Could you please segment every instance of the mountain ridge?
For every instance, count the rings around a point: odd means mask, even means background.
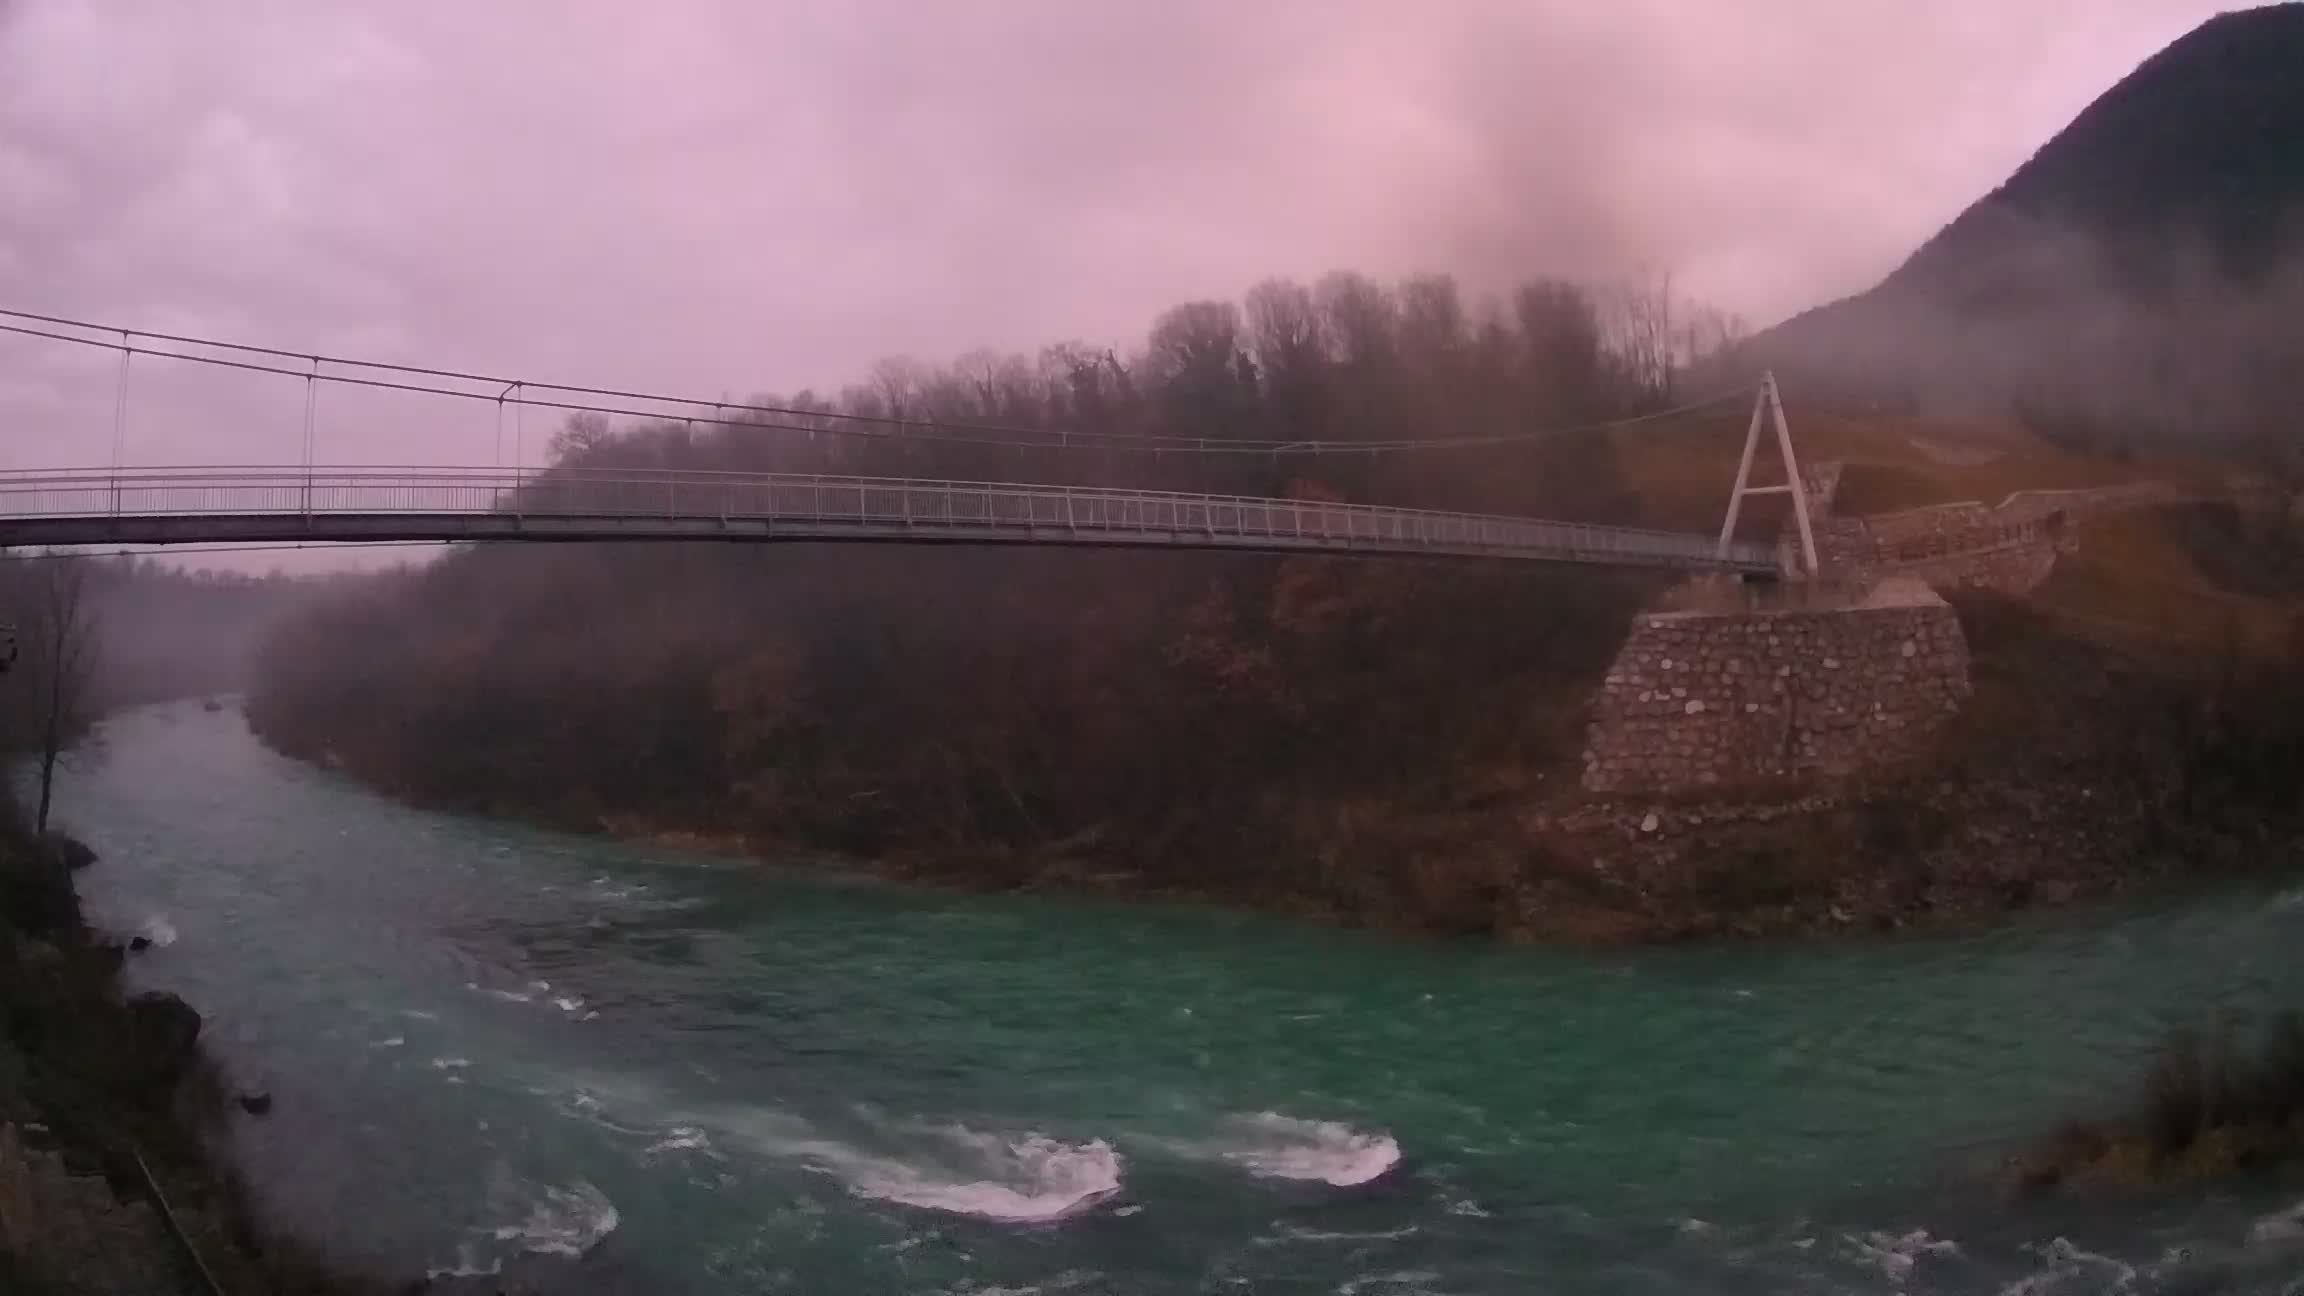
[[[2130,445],[2175,434],[2240,443],[2262,439],[2273,373],[2304,357],[2304,334],[2293,322],[2304,291],[2304,2],[2220,14],[2155,54],[2096,99],[2003,182],[1968,207],[1872,289],[1804,312],[1754,339],[1753,356],[1823,390],[1938,409],[2018,408],[2059,426]]]

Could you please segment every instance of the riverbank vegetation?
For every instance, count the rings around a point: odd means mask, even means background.
[[[2151,1058],[2133,1111],[2110,1119],[2075,1120],[2014,1161],[2016,1184],[2033,1191],[2058,1187],[2115,1186],[2197,1180],[2268,1169],[2304,1156],[2304,1018],[2290,1011],[2252,1032],[2227,1021],[2209,1032],[2179,1031]]]

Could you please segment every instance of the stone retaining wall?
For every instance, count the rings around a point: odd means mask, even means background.
[[[2029,594],[2050,576],[2059,557],[2075,548],[2073,532],[2060,528],[2050,531],[2026,529],[2015,532],[1999,545],[1936,555],[1915,556],[1875,570],[1891,570],[1897,575],[1918,579],[1939,590],[1982,589],[2015,595]]]
[[[1856,580],[1909,575],[1941,588],[1989,588],[2012,594],[2026,594],[2048,577],[2058,556],[2075,547],[2071,521],[2075,517],[2186,499],[2186,492],[2166,483],[2148,482],[2098,488],[2016,492],[1994,507],[1973,501],[1925,507],[1865,517],[1825,517],[1816,527],[1820,562],[1828,574]]]
[[[1915,580],[1887,581],[1860,603],[1840,609],[1759,610],[1736,613],[1652,612],[1640,616],[1605,680],[1595,711],[1585,755],[1584,786],[1595,793],[1704,791],[1790,778],[1843,778],[1923,755],[1969,693],[1968,652],[1957,618],[1947,605]]]

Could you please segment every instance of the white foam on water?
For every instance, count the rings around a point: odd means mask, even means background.
[[[435,1282],[445,1279],[473,1277],[491,1277],[501,1273],[504,1261],[499,1257],[483,1265],[478,1262],[469,1243],[458,1246],[456,1263],[452,1265],[428,1268],[425,1274],[427,1282]]]
[[[1376,1291],[1417,1293],[1429,1291],[1428,1285],[1439,1278],[1437,1271],[1419,1270],[1407,1270],[1381,1274],[1369,1275],[1347,1281],[1336,1288],[1337,1296],[1359,1296],[1361,1292]]]
[[[1877,1266],[1891,1283],[1901,1287],[1907,1282],[1921,1257],[1956,1258],[1963,1254],[1957,1243],[1948,1239],[1936,1239],[1925,1229],[1915,1229],[1900,1235],[1879,1231],[1868,1233],[1862,1239],[1843,1235],[1858,1257]]]
[[[467,989],[507,1002],[529,1003],[534,1001],[534,994],[482,986],[472,982],[466,982]]]
[[[1048,1222],[1072,1216],[1119,1192],[1122,1180],[1122,1159],[1107,1142],[1099,1139],[1070,1144],[1034,1132],[1011,1139],[954,1126],[940,1133],[967,1169],[926,1168],[891,1159],[858,1154],[849,1149],[820,1157],[857,1195],[916,1207],[1009,1222]]]
[[[1239,1166],[1260,1177],[1321,1182],[1340,1187],[1363,1185],[1383,1176],[1398,1163],[1401,1153],[1397,1142],[1388,1133],[1362,1131],[1339,1122],[1298,1119],[1273,1112],[1231,1118],[1225,1134],[1215,1141],[1179,1146],[1179,1150],[1213,1156]]]
[[[1416,1234],[1421,1231],[1417,1225],[1407,1225],[1391,1230],[1363,1231],[1335,1231],[1312,1229],[1283,1224],[1278,1235],[1254,1238],[1255,1245],[1273,1245],[1292,1242],[1363,1242],[1399,1240]]]
[[[404,1036],[392,1036],[372,1043],[370,1047],[380,1049],[401,1047],[405,1045],[406,1041]]]
[[[2118,1293],[2131,1290],[2138,1275],[2134,1266],[2115,1258],[2088,1251],[2059,1236],[2045,1246],[2026,1245],[2023,1249],[2038,1254],[2044,1262],[2043,1270],[2000,1288],[2000,1296],[2049,1296],[2056,1292]]]
[[[156,947],[163,947],[174,944],[179,939],[179,933],[165,915],[154,915],[145,921],[138,931]]]
[[[2246,1244],[2251,1247],[2283,1247],[2304,1243],[2304,1201],[2286,1210],[2262,1217],[2253,1222],[2246,1236]]]
[[[577,1258],[596,1245],[619,1225],[621,1215],[607,1197],[588,1182],[579,1180],[567,1187],[546,1187],[520,1223],[496,1227],[491,1234],[498,1240],[517,1243],[523,1251]]]
[[[634,1138],[660,1136],[659,1129],[625,1124],[611,1117],[609,1104],[598,1096],[585,1090],[564,1091],[530,1090],[553,1100],[558,1111],[563,1115],[612,1132]],[[618,1095],[620,1110],[635,1106],[628,1095]]]
[[[706,1132],[700,1128],[692,1126],[682,1126],[674,1128],[646,1149],[647,1154],[658,1155],[679,1151],[710,1151],[711,1145]]]
[[[749,1107],[718,1110],[691,1118],[770,1157],[797,1161],[834,1178],[856,1196],[929,1210],[1012,1223],[1046,1223],[1080,1214],[1120,1192],[1124,1160],[1105,1139],[1066,1142],[1041,1133],[985,1133],[958,1124],[880,1126],[902,1150],[866,1149],[826,1137],[802,1118],[772,1109]]]
[[[553,1004],[563,1012],[573,1015],[582,1012],[585,1007],[584,1001],[580,998],[572,996],[554,998]]]
[[[457,1070],[467,1068],[471,1065],[470,1060],[459,1057],[440,1057],[432,1059],[431,1064],[434,1069],[445,1071]]]
[[[619,901],[626,900],[651,890],[645,883],[618,883],[605,876],[594,878],[587,886],[584,898],[596,901]]]

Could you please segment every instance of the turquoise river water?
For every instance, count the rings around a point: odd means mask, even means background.
[[[1602,1293],[1953,1292],[2304,1292],[2304,1177],[2077,1200],[2007,1201],[1979,1180],[2010,1140],[2121,1101],[2168,1027],[2304,1001],[2304,893],[2243,887],[1922,938],[1602,953],[1415,941],[1206,910],[1033,896],[971,896],[588,839],[410,809],[260,747],[237,714],[183,702],[115,716],[81,755],[60,792],[65,819],[104,855],[81,883],[98,922],[161,942],[132,965],[138,984],[181,992],[207,1015],[210,1044],[239,1082],[276,1095],[273,1114],[236,1123],[237,1151],[280,1221],[379,1273],[485,1270],[530,1252],[566,1256],[570,1289],[680,1293]]]

